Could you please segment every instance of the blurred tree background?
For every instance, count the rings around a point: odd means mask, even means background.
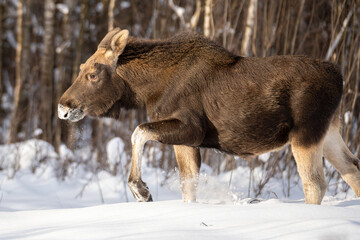
[[[262,57],[287,54],[306,55],[316,58],[329,60],[339,65],[344,76],[344,89],[341,109],[344,123],[342,134],[351,151],[360,156],[360,21],[360,1],[354,0],[164,0],[0,0],[0,144],[9,144],[34,138],[40,138],[52,144],[56,150],[60,152],[60,146],[65,145],[74,152],[75,158],[61,159],[62,172],[61,177],[66,177],[69,164],[75,161],[96,163],[94,171],[100,169],[109,171],[116,175],[122,172],[126,177],[127,169],[109,169],[107,162],[106,147],[107,142],[115,137],[122,138],[125,147],[119,153],[127,157],[127,167],[131,159],[131,148],[130,137],[137,124],[148,121],[143,110],[122,111],[119,120],[102,119],[98,120],[87,118],[75,124],[57,119],[57,103],[60,96],[77,76],[80,64],[95,52],[97,45],[106,33],[114,27],[127,28],[131,35],[142,38],[168,38],[184,30],[195,31],[201,33],[238,55]],[[251,172],[255,167],[264,171],[264,178],[257,182],[249,181],[249,190],[258,196],[267,182],[273,177],[280,177],[289,181],[291,177],[296,176],[296,166],[288,146],[282,150],[249,161],[210,150],[202,150],[202,160],[217,173],[231,170],[239,166],[248,166]],[[149,165],[167,170],[175,169],[176,165],[172,147],[155,143],[148,143],[145,151]],[[339,191],[347,191],[348,187],[331,167],[325,168],[328,181],[335,179],[339,184]],[[284,193],[289,195],[290,182],[284,184]]]

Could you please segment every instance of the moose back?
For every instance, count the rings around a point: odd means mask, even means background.
[[[326,190],[322,161],[322,155],[336,168],[358,196],[360,196],[360,161],[349,150],[340,136],[339,104],[341,99],[343,80],[339,71],[333,64],[303,56],[281,56],[262,58],[246,58],[235,55],[213,42],[197,34],[191,33],[183,33],[166,40],[144,40],[129,36],[129,31],[116,28],[107,34],[100,43],[96,52],[81,66],[78,77],[60,99],[58,107],[58,114],[61,119],[77,121],[85,116],[118,118],[121,108],[128,109],[145,108],[151,122],[138,125],[132,136],[132,162],[128,185],[137,201],[151,201],[152,197],[146,184],[142,181],[140,168],[144,145],[148,140],[173,145],[179,169],[182,186],[183,200],[195,202],[197,181],[201,162],[199,148],[213,148],[243,157],[253,156],[280,148],[287,144],[291,144],[292,150],[303,185],[306,203],[320,204]]]

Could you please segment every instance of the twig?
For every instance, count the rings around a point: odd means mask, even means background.
[[[203,226],[208,227],[210,225],[205,224],[207,223],[201,222],[200,226]]]
[[[82,198],[83,192],[84,194],[85,189],[89,184],[92,180],[93,177],[89,178],[89,179],[83,186],[81,190],[75,197],[76,198]]]
[[[228,187],[230,191],[231,184],[232,182],[233,170],[232,168],[229,181],[229,184]]]
[[[271,192],[275,195],[276,199],[279,199],[276,193],[275,192]]]
[[[96,172],[95,176],[99,191],[101,200],[101,203],[104,204],[104,199],[102,191],[99,180]]]
[[[332,56],[335,49],[339,43],[348,24],[351,17],[352,17],[353,13],[353,9],[352,8],[349,12],[342,25],[342,27],[340,31],[337,35],[334,41],[330,46],[328,50],[326,55],[325,60],[330,60],[331,56]]]

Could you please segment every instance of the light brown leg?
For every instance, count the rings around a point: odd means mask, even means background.
[[[202,129],[191,124],[185,124],[181,121],[177,119],[169,119],[156,122],[145,123],[138,126],[132,135],[132,164],[128,181],[128,185],[137,201],[152,201],[152,197],[146,184],[141,180],[141,160],[145,143],[150,140],[172,145],[193,145],[197,146],[202,140]],[[183,172],[186,180],[191,176],[196,176],[199,170],[200,164],[200,157],[198,149],[189,147],[183,146],[176,150],[179,157],[180,173]],[[191,159],[198,161],[197,165],[192,163]],[[189,187],[185,187],[190,192],[195,192]],[[187,173],[191,168],[190,175]],[[190,201],[193,197],[189,197]],[[190,168],[187,167],[189,164]]]
[[[182,189],[183,200],[186,202],[191,202],[196,201],[196,193],[198,181],[198,176],[200,168],[201,162],[201,158],[199,149],[197,148],[181,145],[174,145],[175,154],[178,164],[180,174],[180,178]]]
[[[300,176],[303,183],[303,187],[305,196],[305,200],[307,204],[321,204],[324,195],[326,190],[326,184],[324,176],[322,160],[322,142],[316,145],[307,147],[302,146],[297,144],[294,140],[291,144],[294,157],[297,164],[297,168]]]
[[[141,161],[143,153],[144,146],[147,141],[152,140],[152,137],[150,133],[142,130],[138,127],[137,127],[134,132],[132,136],[132,161],[131,168],[128,180],[128,185],[136,200],[140,202],[147,202],[152,201],[152,197],[146,183],[142,181],[141,174]]]
[[[345,182],[349,184],[357,196],[360,197],[360,160],[351,153],[344,142],[342,138],[336,125],[332,125],[329,130],[325,138],[324,147],[324,155],[327,160],[338,170]]]

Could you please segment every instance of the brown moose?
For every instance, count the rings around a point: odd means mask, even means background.
[[[306,203],[320,204],[326,190],[322,162],[322,155],[341,173],[343,178],[351,187],[359,198],[360,194],[360,160],[349,151],[340,134],[339,103],[341,99],[343,80],[339,71],[333,64],[303,56],[281,56],[261,58],[236,56],[215,43],[197,34],[191,33],[183,33],[166,40],[144,40],[129,36],[129,31],[116,28],[107,34],[98,47],[97,51],[81,66],[79,75],[72,85],[61,97],[58,107],[59,118],[77,122],[85,116],[118,118],[121,108],[130,109],[145,108],[151,122],[138,125],[132,136],[132,163],[128,184],[135,198],[139,201],[152,201],[147,185],[141,179],[141,160],[145,142],[150,140],[173,145],[180,173],[184,201],[195,201],[197,180],[201,163],[199,147],[213,148],[232,154],[247,157],[278,149],[290,143],[303,184]]]

